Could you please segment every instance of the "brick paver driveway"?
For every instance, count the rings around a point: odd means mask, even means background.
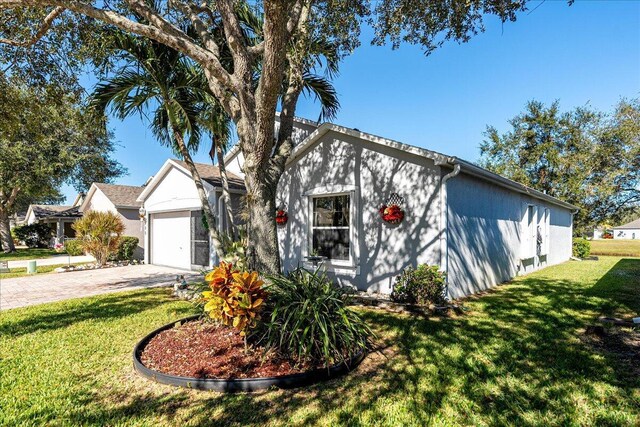
[[[134,266],[120,267],[62,273],[53,273],[15,278],[3,279],[0,273],[0,310],[33,305],[49,302],[95,295],[107,293],[153,287],[174,285],[177,275],[184,275],[186,280],[197,280],[201,275],[197,272],[180,270],[172,268],[150,265],[138,265]]]

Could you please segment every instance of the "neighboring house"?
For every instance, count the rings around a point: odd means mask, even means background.
[[[449,296],[460,297],[486,289],[521,274],[566,261],[571,257],[573,214],[577,211],[576,207],[488,171],[463,160],[329,123],[319,125],[304,119],[297,119],[294,135],[296,145],[278,187],[277,204],[288,213],[288,223],[277,228],[283,269],[290,270],[300,266],[314,268],[312,254],[325,257],[323,264],[330,276],[341,283],[366,291],[389,293],[396,277],[405,267],[422,263],[440,266],[447,274]],[[155,259],[153,247],[148,262],[187,267],[186,261],[177,262],[181,248],[192,248],[191,265],[198,255],[194,229],[187,235],[188,224],[199,224],[193,217],[201,210],[194,185],[186,171],[174,166],[168,161],[162,169],[170,167],[173,178],[167,187],[174,190],[151,195],[151,185],[141,195],[151,230],[147,235],[160,240],[161,258]],[[380,217],[379,206],[395,198],[405,213],[404,221],[397,225],[386,224]],[[177,212],[189,210],[180,216],[183,224],[178,227],[161,226],[162,233],[155,238],[153,215],[148,212],[159,207],[165,212],[173,212],[171,221],[177,221]],[[239,180],[242,176],[242,153],[235,147],[226,157],[227,169]],[[217,187],[211,199],[221,212]],[[209,252],[209,267],[218,261]],[[155,220],[165,221],[164,216],[157,216]],[[204,258],[195,264],[206,265]]]
[[[144,225],[140,218],[140,209],[143,205],[137,199],[146,187],[139,186],[116,185],[103,183],[93,183],[80,207],[80,212],[84,213],[90,211],[112,212],[118,215],[125,225],[124,235],[137,237],[139,239],[138,250],[133,254],[137,258],[142,258],[144,253]]]
[[[613,235],[614,239],[640,239],[640,217],[638,219],[623,225],[613,228]]]
[[[27,212],[24,211],[16,213],[10,217],[10,229],[26,224],[26,213]]]
[[[184,162],[172,159],[167,161],[148,183],[138,198],[138,202],[144,202],[143,209],[145,217],[145,262],[160,265],[189,269],[197,269],[211,266],[215,258],[214,251],[210,244],[206,221],[203,218],[202,206],[196,187]],[[223,232],[228,229],[222,198],[222,190],[219,169],[215,166],[197,163],[196,167],[203,181],[210,203],[215,207],[218,218],[223,218],[218,223],[219,230]],[[244,180],[229,171],[228,176],[231,195],[232,209],[239,211],[241,197],[245,193]]]
[[[75,238],[75,230],[71,227],[75,221],[82,217],[82,213],[79,210],[79,198],[77,198],[73,205],[38,205],[34,204],[30,205],[25,216],[24,224],[40,223],[47,224],[55,231],[55,242],[63,242],[65,238]]]

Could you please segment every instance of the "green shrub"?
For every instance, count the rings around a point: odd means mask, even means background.
[[[581,259],[585,258],[589,256],[591,251],[591,246],[589,241],[585,238],[577,238],[573,240],[573,256]]]
[[[98,265],[104,265],[109,258],[117,252],[120,238],[124,229],[124,224],[118,215],[112,212],[89,211],[85,213],[82,218],[74,223],[73,228],[76,230],[77,238],[81,243],[83,250],[95,257]]]
[[[115,257],[119,261],[132,261],[134,256],[135,251],[138,246],[139,240],[137,237],[131,236],[122,236],[120,239]]]
[[[426,264],[422,264],[415,268],[411,267],[407,267],[396,279],[391,296],[393,301],[411,304],[416,304],[425,305],[430,304],[441,305],[446,302],[446,277],[445,273],[440,271],[438,266],[430,266]]]
[[[83,251],[81,242],[79,240],[73,239],[69,239],[71,240],[66,240],[64,246],[67,253],[71,256],[78,256],[83,255]]]
[[[32,224],[15,227],[13,231],[17,239],[25,243],[30,248],[44,248],[48,247],[54,234],[53,235],[53,230],[48,224],[40,223],[34,223]]]
[[[255,336],[259,343],[299,362],[322,363],[328,365],[343,361],[368,347],[371,330],[355,311],[349,309],[349,295],[345,289],[333,283],[322,273],[298,269],[285,276],[272,276],[268,278],[271,283],[268,288],[269,296],[261,323]]]

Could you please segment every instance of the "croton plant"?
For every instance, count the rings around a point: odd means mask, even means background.
[[[256,326],[259,316],[268,293],[263,289],[264,282],[260,280],[258,272],[242,272],[234,267],[231,263],[222,262],[204,277],[211,290],[202,293],[202,298],[205,303],[204,310],[211,318],[234,328],[239,331],[241,335],[246,336],[248,330]]]

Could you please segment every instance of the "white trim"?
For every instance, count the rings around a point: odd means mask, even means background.
[[[349,195],[349,260],[326,260],[322,265],[329,271],[338,274],[351,274],[360,275],[359,258],[359,237],[358,233],[359,225],[359,198],[360,196],[358,186],[350,186],[328,186],[315,188],[304,193],[302,196],[307,198],[308,211],[308,223],[306,228],[307,236],[307,245],[304,246],[302,252],[303,258],[309,255],[310,250],[313,246],[313,228],[330,229],[340,228],[344,229],[348,227],[313,227],[313,198],[328,197],[343,195]],[[302,261],[305,267],[309,268],[312,264],[306,261]]]

